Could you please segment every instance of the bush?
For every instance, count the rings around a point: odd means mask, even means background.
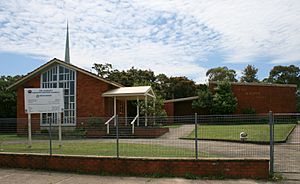
[[[257,113],[255,109],[251,107],[249,107],[242,110],[243,115],[244,114],[256,114]]]
[[[48,134],[49,133],[48,129],[42,129],[41,132],[41,134]]]
[[[236,111],[237,105],[237,99],[233,94],[231,87],[231,84],[227,81],[221,81],[223,82],[218,82],[217,86],[215,89],[215,94],[213,95],[212,104],[212,112],[215,114],[231,114]]]
[[[92,128],[99,127],[104,125],[104,121],[100,118],[96,117],[90,117],[87,122],[87,126]]]

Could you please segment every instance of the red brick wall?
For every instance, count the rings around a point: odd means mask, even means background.
[[[168,103],[164,103],[164,108],[168,116],[174,116],[174,103],[172,102],[166,102]]]
[[[80,72],[77,72],[76,94],[77,112],[77,117],[87,117],[91,116],[98,117],[106,117],[105,100],[106,99],[101,96],[103,92],[105,92],[110,89],[112,89],[112,86],[104,82],[90,76],[84,74]]]
[[[102,97],[102,93],[112,89],[115,89],[116,87],[112,85],[87,75],[80,72],[77,72],[76,94],[77,112],[77,117],[91,117],[89,116],[98,117],[109,117],[113,115],[113,98],[106,98]],[[124,102],[122,101],[117,101],[117,107],[118,115],[123,116],[124,116],[124,106],[121,109],[121,104],[124,105]]]
[[[243,109],[251,107],[255,109],[257,113],[266,113],[270,111],[277,113],[287,113],[296,112],[296,87],[271,86],[253,85],[242,85],[232,84],[232,90],[234,94],[238,100],[238,105],[236,113],[242,113]]]
[[[232,84],[232,90],[238,101],[238,105],[237,109],[235,113],[239,114],[243,113],[243,110],[247,108],[254,108],[257,113],[267,113],[272,110],[275,113],[291,113],[296,112],[296,87],[291,86],[277,85],[264,85],[260,84],[256,85],[250,84],[242,85],[244,84]],[[168,116],[175,116],[192,115],[196,112],[199,114],[207,114],[207,110],[196,110],[192,109],[192,104],[193,100],[187,100],[189,101],[172,102],[168,102],[164,104]],[[212,92],[216,85],[215,83],[210,83],[209,88]]]
[[[139,176],[152,175],[183,176],[189,175],[204,176],[222,176],[230,178],[244,178],[267,179],[269,176],[269,160],[265,159],[202,159],[198,160],[190,159],[144,159],[124,158],[102,157],[67,156],[55,155],[51,156],[45,155],[15,154],[0,153],[0,167],[38,169],[73,172],[78,172],[92,174],[90,173],[98,174],[105,173],[115,175],[141,175]]]
[[[164,105],[164,107],[166,111],[168,116],[177,116],[194,115],[195,113],[202,114],[207,114],[207,111],[203,109],[193,109],[192,106],[193,100],[185,100],[187,101],[171,102],[166,102]]]

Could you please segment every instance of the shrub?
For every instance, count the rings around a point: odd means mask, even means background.
[[[48,134],[49,133],[48,129],[42,129],[41,132],[41,134]]]
[[[236,110],[237,104],[237,99],[233,94],[230,83],[226,81],[221,81],[223,82],[218,82],[217,86],[215,89],[215,94],[213,95],[212,104],[212,112],[215,114],[231,114]]]
[[[249,107],[242,110],[243,115],[244,114],[256,114],[257,113],[255,109],[251,107]]]
[[[87,122],[87,126],[89,127],[96,128],[94,127],[99,127],[104,125],[104,121],[100,118],[96,117],[90,117]]]

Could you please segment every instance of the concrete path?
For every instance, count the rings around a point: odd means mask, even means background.
[[[112,183],[119,184],[236,184],[257,184],[266,183],[270,184],[274,182],[266,181],[244,180],[246,179],[238,180],[191,180],[180,178],[152,178],[134,177],[104,176],[75,174],[67,173],[50,172],[42,171],[37,171],[14,169],[0,169],[0,183],[3,184],[108,184]],[[292,184],[292,181],[285,181],[283,182],[275,182],[278,184],[284,183],[288,183]]]
[[[296,126],[291,135],[290,135],[288,140],[287,143],[299,143],[300,145],[300,125],[296,125]]]
[[[178,139],[184,137],[188,135],[194,130],[195,126],[196,125],[181,125],[180,127],[176,128],[169,128],[169,132],[159,138],[160,139]]]

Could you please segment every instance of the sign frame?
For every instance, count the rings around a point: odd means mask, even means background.
[[[27,112],[28,116],[28,147],[31,148],[32,146],[32,142],[31,121],[31,114],[36,113],[40,114],[41,113],[57,113],[58,115],[58,120],[57,118],[58,123],[59,139],[59,145],[61,148],[62,144],[62,138],[61,117],[61,113],[64,112],[64,89],[62,88],[24,88],[24,109],[26,114]],[[49,125],[50,147],[50,151],[52,146],[51,133],[51,121]],[[52,152],[50,152],[50,155],[52,155]]]
[[[25,87],[24,92],[25,113],[29,114],[36,113],[56,113],[63,112],[64,110],[64,92],[63,88],[26,88]]]

